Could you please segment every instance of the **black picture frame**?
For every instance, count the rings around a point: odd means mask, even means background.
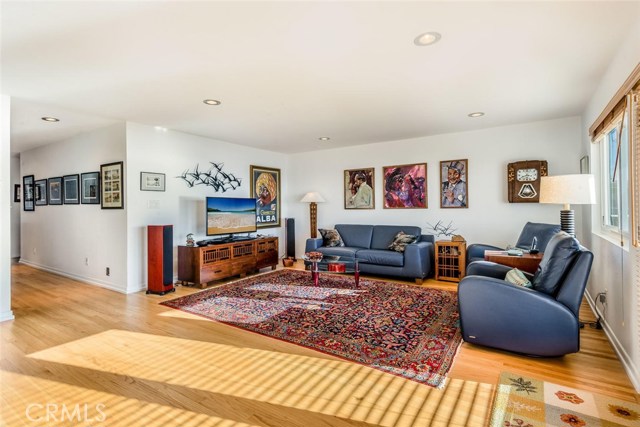
[[[280,205],[281,195],[280,177],[281,173],[280,169],[260,166],[250,165],[250,174],[251,178],[250,189],[250,195],[256,199],[257,207],[256,217],[257,223],[257,228],[261,228],[280,227],[281,217],[281,209]]]
[[[79,189],[79,175],[77,174],[63,176],[63,200],[64,204],[80,204]]]
[[[49,205],[63,205],[63,177],[54,177],[48,179],[48,187]]]
[[[100,204],[101,199],[100,182],[100,172],[97,171],[93,172],[81,173],[81,204]]]
[[[17,203],[21,202],[21,184],[14,184],[14,202]]]
[[[34,182],[35,200],[35,206],[44,206],[48,204],[47,179],[41,179]]]
[[[35,211],[34,190],[34,182],[35,180],[34,175],[27,175],[23,177],[23,211]]]
[[[124,209],[124,203],[123,170],[123,161],[100,165],[101,189],[101,209]]]

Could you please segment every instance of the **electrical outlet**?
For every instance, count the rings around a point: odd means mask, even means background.
[[[108,267],[106,267],[106,276],[110,276],[110,268]]]
[[[606,292],[601,294],[600,293],[599,298],[601,303],[605,304],[606,302]]]
[[[34,255],[35,254],[37,253],[37,252],[36,248],[34,247],[32,251]]]
[[[85,266],[88,266],[89,264],[89,260],[87,256],[85,259]]]

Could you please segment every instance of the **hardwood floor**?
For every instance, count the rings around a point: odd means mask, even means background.
[[[17,319],[0,324],[0,426],[11,426],[220,426],[483,426],[488,422],[493,393],[500,373],[505,370],[636,402],[640,400],[602,331],[586,328],[581,332],[582,350],[576,354],[549,359],[523,357],[462,343],[450,375],[450,380],[442,391],[295,345],[251,333],[159,305],[161,301],[200,290],[178,285],[176,293],[163,296],[140,294],[125,295],[24,266],[13,265],[12,308]],[[422,286],[454,290],[456,285],[428,280]],[[585,304],[580,315],[586,320],[594,318]]]

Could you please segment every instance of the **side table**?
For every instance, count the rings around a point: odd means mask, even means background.
[[[435,262],[436,280],[458,282],[465,276],[466,263],[466,241],[446,241],[442,240],[435,242]]]
[[[487,250],[484,254],[484,260],[489,261],[519,269],[534,275],[543,257],[543,253],[539,253],[534,255],[525,253],[523,255],[517,256],[508,255],[506,251],[493,251]]]

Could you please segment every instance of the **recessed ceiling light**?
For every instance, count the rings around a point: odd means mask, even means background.
[[[478,117],[484,116],[486,114],[483,112],[475,112],[468,114],[468,116],[473,118]]]
[[[221,103],[221,101],[212,99],[205,99],[203,102],[208,105],[220,105]]]
[[[59,122],[60,120],[58,118],[45,116],[46,117],[42,117],[41,120],[49,122]]]
[[[414,44],[418,45],[419,46],[425,46],[430,45],[435,43],[441,39],[441,34],[436,32],[427,32],[420,35],[414,39]]]
[[[321,141],[327,141],[331,139],[332,138],[328,137],[324,136],[325,137],[319,137],[318,139]]]

